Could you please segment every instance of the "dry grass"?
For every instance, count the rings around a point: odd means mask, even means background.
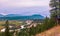
[[[5,21],[0,21],[0,24],[5,24]]]
[[[18,21],[14,20],[9,20],[9,24],[12,24],[19,25],[23,23],[23,21],[20,21],[16,20]],[[0,25],[5,24],[6,21],[0,21]]]
[[[46,31],[39,34],[36,34],[36,36],[60,36],[60,26],[56,26]]]
[[[0,26],[0,31],[3,27],[4,29],[4,26]]]

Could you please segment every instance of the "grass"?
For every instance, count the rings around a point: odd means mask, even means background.
[[[23,23],[23,21],[17,21],[19,20],[15,21],[17,20],[11,20],[10,19],[9,24],[12,24],[19,25]],[[0,26],[3,24],[5,24],[5,21],[0,21]]]
[[[38,34],[35,36],[60,36],[60,26],[56,26],[48,30]]]
[[[4,26],[0,26],[0,31],[3,27],[4,29]]]
[[[10,19],[9,24],[15,24],[17,26],[21,25],[22,23],[23,25],[23,21],[17,21],[19,20],[15,21],[17,20],[11,20]],[[4,21],[0,21],[0,31],[2,27],[3,28],[5,27],[1,25],[5,24],[6,21],[2,20]]]

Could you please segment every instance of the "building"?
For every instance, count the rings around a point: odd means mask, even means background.
[[[28,25],[32,23],[34,21],[32,20],[26,20],[25,24],[26,23]]]

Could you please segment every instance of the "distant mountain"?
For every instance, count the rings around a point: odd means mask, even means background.
[[[4,17],[12,17],[21,16],[18,14],[9,14]]]
[[[2,13],[1,15],[0,13],[0,17],[3,17]]]
[[[40,19],[44,19],[44,16],[37,14],[35,14],[31,16],[22,16],[18,14],[9,14],[7,15],[3,16],[5,17],[1,17],[2,15],[0,17],[0,21],[2,19],[6,20],[4,19],[11,20],[29,20]]]
[[[37,14],[35,14],[31,16],[34,18],[37,19],[44,19],[44,16]]]

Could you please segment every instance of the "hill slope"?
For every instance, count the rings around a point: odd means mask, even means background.
[[[37,34],[35,35],[38,36],[60,36],[60,26],[56,26],[44,32]]]

